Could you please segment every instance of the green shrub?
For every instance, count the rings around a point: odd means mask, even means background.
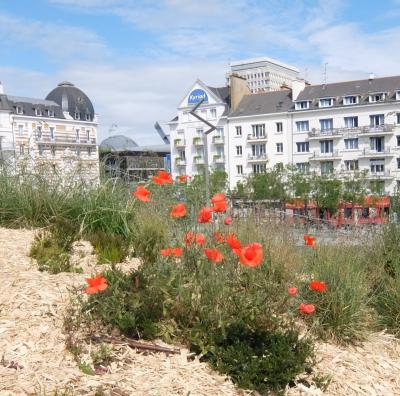
[[[128,256],[129,250],[129,243],[123,236],[119,235],[107,234],[102,231],[97,231],[97,232],[90,234],[86,237],[92,244],[98,256],[98,260],[99,264],[108,263],[119,263],[123,261]]]

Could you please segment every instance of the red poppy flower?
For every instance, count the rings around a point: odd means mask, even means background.
[[[181,257],[183,252],[183,249],[181,247],[177,247],[175,248],[171,248],[171,254],[176,257]]]
[[[197,233],[195,236],[195,240],[196,244],[200,245],[204,245],[206,241],[206,239],[204,235],[200,233]]]
[[[86,278],[86,282],[87,282],[89,286],[85,289],[85,293],[90,294],[95,294],[106,289],[107,289],[108,285],[106,280],[100,273],[93,278]]]
[[[252,243],[240,249],[239,255],[240,261],[243,265],[248,266],[253,268],[258,266],[262,263],[263,259],[263,253],[262,246],[258,243]]]
[[[239,255],[241,247],[241,243],[236,237],[234,234],[228,234],[227,238],[226,236],[226,241],[229,245],[234,253],[238,255]]]
[[[225,239],[221,232],[217,231],[215,232],[214,233],[214,238],[215,238],[217,242],[222,243],[226,242],[225,241]]]
[[[221,252],[217,249],[204,249],[204,252],[207,257],[210,261],[214,261],[214,262],[218,263],[222,262],[223,258],[223,256]]]
[[[174,183],[173,182],[171,175],[167,172],[162,170],[159,170],[156,175],[152,177],[153,182],[159,185],[170,184]]]
[[[307,246],[309,246],[314,247],[316,244],[316,238],[312,236],[305,234],[303,238],[304,238],[305,244]]]
[[[289,287],[288,290],[288,294],[291,296],[296,296],[298,291],[299,290],[295,287]]]
[[[135,192],[132,192],[132,195],[136,197],[138,199],[144,202],[151,202],[151,200],[148,196],[152,193],[150,191],[143,186],[139,185],[137,187]]]
[[[185,217],[187,212],[185,204],[181,203],[179,203],[174,206],[171,211],[171,215],[174,219],[175,218]]]
[[[162,249],[161,251],[161,255],[165,257],[169,256],[171,253],[171,248],[165,248],[167,249]]]
[[[226,225],[230,225],[232,222],[232,218],[229,216],[224,219],[224,224]]]
[[[191,244],[194,240],[194,233],[192,231],[188,231],[185,236],[185,242],[186,246],[190,246]]]
[[[320,281],[312,280],[309,285],[312,290],[319,292],[324,292],[327,290],[327,286],[325,282],[321,281]]]
[[[178,176],[179,183],[185,183],[186,181],[189,177],[190,176],[185,175],[182,175]]]
[[[227,200],[226,199],[226,198],[225,194],[221,193],[219,193],[215,194],[211,199],[211,202],[214,204],[219,202]]]
[[[198,222],[201,223],[207,223],[211,221],[212,217],[213,208],[209,207],[205,207],[201,209],[198,216]]]
[[[311,315],[312,314],[315,312],[315,306],[312,304],[307,304],[301,303],[299,307],[299,311],[305,314]]]
[[[213,210],[216,212],[224,212],[227,210],[228,206],[225,195],[221,193],[217,193],[219,194],[215,194],[212,198],[211,201],[213,205]]]

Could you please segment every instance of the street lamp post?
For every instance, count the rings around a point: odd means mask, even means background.
[[[207,131],[203,132],[204,155],[205,157],[205,180],[206,200],[208,201],[210,197],[209,186],[209,171],[208,150],[207,137],[210,133],[216,129],[216,126],[215,126],[206,120],[201,117],[197,114],[196,115],[196,111],[201,105],[204,101],[204,97],[196,104],[190,112],[194,117],[206,124],[206,125],[210,127]]]

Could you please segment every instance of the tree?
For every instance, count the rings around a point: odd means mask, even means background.
[[[288,174],[288,183],[290,187],[290,191],[294,198],[300,199],[304,202],[304,207],[305,215],[308,216],[308,203],[311,197],[312,187],[312,181],[311,183],[312,175],[308,173],[300,171],[297,167],[289,165],[287,168]]]
[[[312,195],[317,207],[318,212],[321,208],[326,214],[327,210],[331,216],[335,215],[338,209],[340,203],[342,182],[334,177],[330,176],[319,176],[315,175],[313,179],[312,187]]]

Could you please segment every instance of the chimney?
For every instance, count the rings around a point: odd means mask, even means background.
[[[230,92],[231,110],[234,111],[244,96],[247,95],[251,94],[251,92],[247,85],[246,77],[242,77],[235,73],[230,74]]]
[[[293,101],[296,100],[301,91],[305,88],[306,82],[305,84],[305,80],[301,79],[294,79],[292,82],[292,99]]]
[[[0,94],[4,94],[4,88],[2,83],[0,81]]]

